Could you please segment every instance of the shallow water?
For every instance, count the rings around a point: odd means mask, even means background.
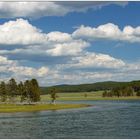
[[[0,138],[49,138],[93,138],[140,138],[140,101],[136,100],[132,100],[130,101],[71,101],[63,102],[66,103],[82,103],[91,104],[94,106],[85,108],[54,111],[46,111],[27,113],[0,113]]]

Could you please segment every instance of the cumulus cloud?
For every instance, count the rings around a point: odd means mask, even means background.
[[[72,33],[65,33],[57,31],[53,31],[49,33],[45,33],[39,29],[29,23],[28,20],[18,19],[13,21],[9,21],[1,25],[0,26],[0,46],[2,46],[0,53],[0,67],[1,79],[12,77],[17,79],[22,80],[35,77],[40,81],[42,85],[70,83],[80,83],[93,82],[107,80],[116,80],[131,79],[129,80],[137,79],[140,75],[140,67],[139,63],[131,64],[107,54],[98,53],[92,52],[88,52],[87,48],[91,46],[90,41],[95,40],[99,40],[103,39],[110,40],[127,41],[132,42],[140,42],[140,26],[134,28],[130,26],[125,26],[121,31],[118,26],[111,23],[101,25],[96,28],[82,26]],[[22,65],[21,60],[25,60],[29,63]],[[47,61],[50,65],[45,66]],[[18,47],[10,48],[13,46],[17,46]],[[10,49],[6,49],[8,46]]]
[[[77,42],[76,46],[78,46],[78,42],[83,49],[85,45],[86,46],[89,46],[87,42],[86,42],[81,39],[85,39],[89,41],[100,39],[112,40],[121,41],[132,42],[130,43],[136,42],[140,43],[140,26],[134,28],[134,27],[128,25],[123,28],[123,30],[120,30],[118,26],[112,23],[108,23],[97,27],[91,27],[82,25],[71,34],[61,32],[57,31],[53,31],[49,33],[44,33],[39,29],[29,23],[28,20],[21,19],[17,19],[17,20],[5,22],[4,24],[0,25],[0,44],[3,45],[30,45],[37,45],[46,46],[46,48],[50,48],[54,50],[54,47],[55,49],[57,45],[59,49],[63,46],[65,46],[65,43],[69,44]],[[61,46],[60,48],[60,44],[64,44]],[[82,43],[83,45],[82,47],[81,45]]]
[[[20,65],[18,61],[9,60],[7,57],[1,56],[0,57],[0,73],[5,73],[5,75],[9,75],[9,74],[13,77],[25,77],[27,76],[28,78],[33,77],[40,77],[47,76],[49,71],[49,68],[44,66],[40,67],[41,68],[36,68],[24,66]]]
[[[80,39],[76,40],[72,38],[71,34],[59,32],[57,31],[51,32],[47,34],[48,33],[41,33],[43,32],[39,29],[31,25],[27,20],[22,19],[18,19],[14,21],[9,21],[0,26],[0,44],[3,45],[23,45],[25,46],[24,49],[16,49],[12,52],[12,51],[9,52],[13,53],[19,52],[21,51],[27,53],[31,53],[29,54],[35,53],[53,56],[68,55],[75,55],[80,52],[85,48],[89,46],[89,43]],[[33,49],[34,51],[34,52],[32,51]],[[4,50],[3,53],[5,52]]]
[[[125,66],[125,64],[121,59],[117,59],[106,54],[102,54],[90,53],[86,53],[86,54],[72,59],[76,62],[73,66],[75,67],[84,68],[111,68],[111,69],[115,68],[117,69],[121,67]]]
[[[122,60],[114,58],[110,56],[102,54],[88,54],[83,57],[81,56],[80,60],[79,57],[75,58],[76,60],[71,61],[71,64],[56,65],[54,67],[50,68],[46,66],[42,66],[38,68],[35,68],[27,66],[23,66],[17,61],[10,60],[3,56],[0,56],[0,62],[4,63],[0,63],[0,67],[1,79],[6,80],[10,79],[9,78],[9,77],[13,77],[17,79],[18,81],[32,78],[36,78],[38,79],[40,84],[45,86],[47,85],[64,84],[70,84],[87,83],[91,83],[99,81],[110,80],[114,80],[123,81],[124,79],[129,80],[136,80],[139,78],[140,72],[140,67],[139,63],[127,63],[122,61]],[[103,68],[109,68],[112,70],[110,71],[93,71],[96,67]],[[88,69],[92,67],[93,68],[92,72],[91,70]],[[86,71],[82,71],[84,70],[81,68],[86,68]]]
[[[0,44],[9,45],[28,45],[43,44],[47,44],[56,42],[59,43],[67,42],[72,41],[72,38],[70,34],[66,33],[59,32],[57,31],[51,32],[47,34],[42,32],[43,31],[39,29],[34,26],[33,26],[26,20],[20,18],[12,21],[5,22],[4,24],[0,25]]]
[[[18,19],[15,21],[9,21],[1,25],[0,26],[0,44],[9,45],[13,45],[11,44],[15,45],[20,44],[20,45],[24,44],[22,45],[34,44],[38,44],[42,43],[47,40],[46,37],[46,35],[41,32],[42,31],[38,29],[30,24],[29,23],[27,20],[22,19]]]
[[[89,9],[89,8],[96,9],[100,8],[103,6],[105,6],[111,4],[116,4],[120,6],[124,6],[128,3],[126,2],[95,2],[97,1],[90,2],[86,2],[82,1],[84,2],[0,2],[0,17],[2,18],[6,18],[23,17],[27,17],[34,18],[46,16],[62,16],[68,13],[73,12],[83,12]]]
[[[53,42],[63,43],[64,42],[68,42],[72,41],[72,39],[71,35],[67,33],[63,33],[58,31],[53,31],[55,32],[51,32],[47,34],[47,37],[48,41]]]
[[[83,49],[89,46],[89,43],[86,42],[81,40],[77,40],[79,41],[75,41],[68,43],[58,44],[54,45],[54,48],[52,49],[50,49],[46,51],[48,55],[55,56],[63,56],[72,55],[76,55],[81,52],[83,51]]]
[[[140,26],[139,26],[135,28],[131,26],[126,26],[122,29],[124,30],[120,30],[118,26],[112,23],[106,23],[108,24],[101,25],[97,27],[92,27],[81,25],[77,30],[73,32],[72,36],[75,38],[80,38],[90,40],[90,41],[100,39],[114,40],[118,41],[122,41],[131,42],[131,43],[136,42],[140,43]]]
[[[129,63],[125,64],[127,65],[121,67],[117,69],[114,69],[110,71],[109,70],[105,71],[93,71],[92,69],[92,71],[87,68],[86,71],[83,71],[83,69],[71,69],[67,71],[67,69],[63,70],[61,68],[61,70],[56,68],[57,71],[53,72],[52,75],[48,75],[47,77],[44,77],[45,84],[49,85],[64,84],[75,84],[90,83],[104,81],[124,81],[139,80],[140,72],[140,70],[139,63],[134,64],[136,65]],[[39,80],[42,82],[43,82],[43,80]]]

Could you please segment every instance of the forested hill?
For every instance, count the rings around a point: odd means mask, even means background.
[[[88,92],[92,91],[105,90],[110,90],[114,88],[126,86],[130,86],[134,88],[135,89],[140,88],[140,79],[139,81],[123,82],[116,82],[112,81],[100,82],[90,84],[86,84],[72,85],[60,85],[48,87],[41,87],[42,93],[43,94],[47,94],[50,89],[54,88],[59,92]]]

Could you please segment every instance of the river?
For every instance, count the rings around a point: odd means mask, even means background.
[[[0,138],[20,138],[37,138],[42,139],[42,138],[46,139],[53,138],[66,138],[64,139],[71,138],[80,138],[78,139],[86,138],[90,138],[94,139],[98,138],[102,139],[103,138],[110,138],[114,139],[119,138],[126,138],[124,139],[133,138],[140,138],[140,100],[122,101],[68,101],[63,103],[81,103],[94,105],[91,107],[76,109],[63,110],[53,111],[46,111],[26,113],[0,113]]]

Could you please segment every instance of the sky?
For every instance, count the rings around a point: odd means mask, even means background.
[[[140,2],[111,2],[99,1],[65,2],[52,2],[0,2],[0,80],[6,81],[13,77],[18,81],[22,81],[33,78],[36,78],[41,86],[46,86],[64,84],[74,84],[91,83],[103,81],[123,81],[140,80],[140,13]]]

